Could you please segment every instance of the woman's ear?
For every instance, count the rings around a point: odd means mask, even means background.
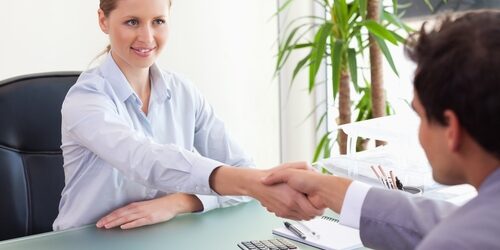
[[[462,131],[461,125],[458,119],[458,118],[454,112],[450,110],[445,110],[444,113],[444,117],[447,123],[446,128],[446,132],[445,137],[446,135],[447,144],[450,150],[450,151],[454,152],[458,151],[462,142]]]
[[[102,31],[106,34],[108,34],[108,20],[103,11],[101,10],[103,9],[99,9],[98,12],[98,17],[99,25]]]

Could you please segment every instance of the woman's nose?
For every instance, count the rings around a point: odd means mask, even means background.
[[[146,43],[152,43],[154,39],[154,32],[153,28],[149,25],[145,25],[141,27],[138,32],[138,41]]]

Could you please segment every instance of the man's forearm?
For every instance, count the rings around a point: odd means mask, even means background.
[[[318,183],[318,191],[320,196],[328,207],[337,213],[340,213],[345,197],[347,190],[349,186],[352,182],[352,180],[340,177],[334,176],[322,176],[320,183]]]

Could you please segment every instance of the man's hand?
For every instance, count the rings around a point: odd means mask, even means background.
[[[309,200],[315,207],[320,208],[328,207],[338,213],[340,212],[348,186],[351,184],[352,180],[333,176],[322,175],[311,171],[307,171],[299,169],[286,168],[278,171],[273,171],[266,177],[262,179],[262,183],[266,185],[274,185],[282,183],[286,184],[299,192],[306,194]]]
[[[305,195],[296,191],[285,184],[278,184],[270,186],[266,186],[261,183],[255,183],[252,189],[251,196],[259,201],[268,211],[273,213],[278,216],[295,220],[309,220],[324,213],[323,209],[319,209],[312,205]]]
[[[107,229],[119,226],[123,229],[128,229],[167,221],[181,213],[196,211],[204,209],[201,203],[196,196],[181,193],[178,193],[151,200],[135,202],[121,208],[117,209],[99,220],[95,225],[99,228],[105,228]]]

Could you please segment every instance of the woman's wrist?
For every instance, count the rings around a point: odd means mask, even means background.
[[[175,193],[165,197],[166,201],[166,206],[170,207],[175,214],[179,214],[204,211],[203,210],[203,205],[201,201],[197,196],[189,194],[181,193]]]
[[[211,188],[220,195],[237,195],[252,196],[253,192],[252,188],[254,187],[265,174],[264,171],[255,169],[239,167],[221,166],[213,171],[211,175],[209,180]]]

